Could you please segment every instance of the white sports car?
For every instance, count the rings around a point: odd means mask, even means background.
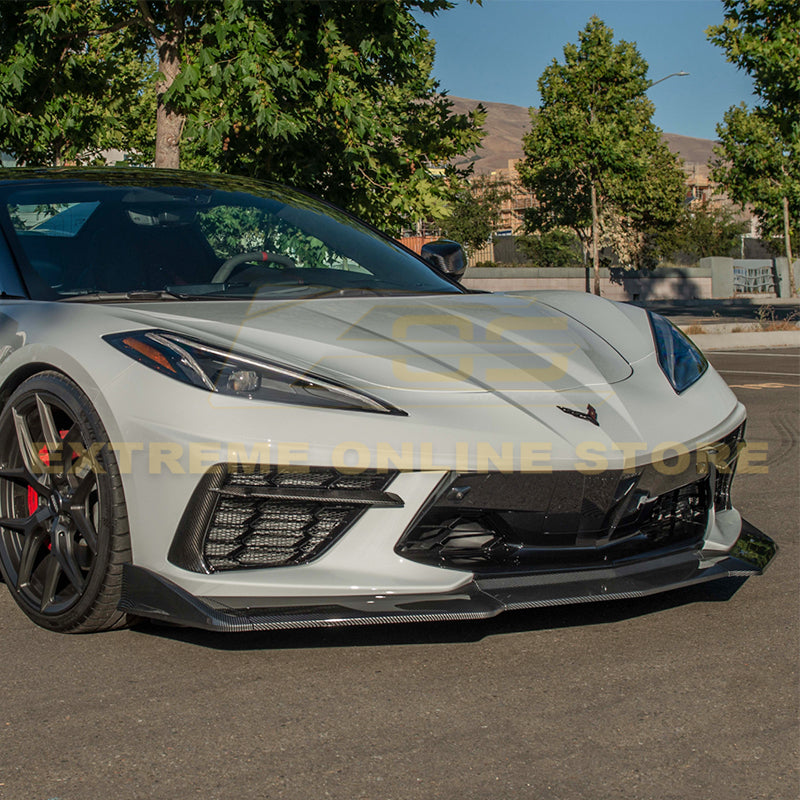
[[[53,170],[0,172],[0,568],[13,599],[36,624],[60,632],[98,631],[143,618],[224,631],[491,617],[504,610],[633,597],[731,575],[759,574],[774,555],[773,541],[746,524],[730,503],[731,481],[744,436],[745,410],[694,345],[666,320],[639,308],[572,292],[488,294],[459,286],[464,254],[454,243],[433,243],[423,259],[342,211],[298,191],[227,177],[158,170]]]

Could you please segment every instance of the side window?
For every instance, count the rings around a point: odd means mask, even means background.
[[[12,224],[18,233],[65,238],[72,238],[77,234],[98,206],[99,202],[80,202],[76,203],[65,203],[30,205],[11,204],[8,209]]]
[[[99,205],[95,200],[91,202],[22,204],[12,203],[7,206],[9,217],[27,258],[35,273],[50,287],[58,288],[63,286],[72,260],[76,253],[77,236]]]

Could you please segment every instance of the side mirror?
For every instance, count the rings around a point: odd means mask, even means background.
[[[421,256],[441,272],[458,281],[463,275],[467,266],[467,260],[463,248],[456,242],[444,239],[440,239],[426,244],[421,247]]]

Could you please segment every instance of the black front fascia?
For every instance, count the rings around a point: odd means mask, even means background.
[[[702,547],[711,509],[729,509],[730,484],[742,443],[742,425],[721,440],[701,449],[630,470],[608,470],[592,474],[570,471],[530,473],[484,473],[452,474],[400,539],[395,549],[398,554],[416,562],[473,572],[480,575],[581,569],[625,563],[629,560]]]
[[[452,592],[424,595],[387,595],[289,598],[285,597],[236,597],[222,598],[196,597],[170,581],[146,569],[129,564],[123,567],[123,594],[118,608],[136,616],[220,632],[235,632],[357,626],[388,623],[461,621],[491,618],[504,611],[529,609],[619,599],[633,599],[728,577],[744,578],[762,574],[777,551],[774,541],[745,522],[739,539],[728,555],[693,551],[669,554],[620,566],[561,573],[474,578]]]

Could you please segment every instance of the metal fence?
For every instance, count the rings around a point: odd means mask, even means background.
[[[754,294],[777,293],[774,263],[763,263],[759,265],[740,265],[734,264],[734,293]]]
[[[470,265],[474,265],[478,263],[487,262],[495,262],[496,260],[494,243],[490,241],[478,249],[470,249],[468,253],[468,261]]]

